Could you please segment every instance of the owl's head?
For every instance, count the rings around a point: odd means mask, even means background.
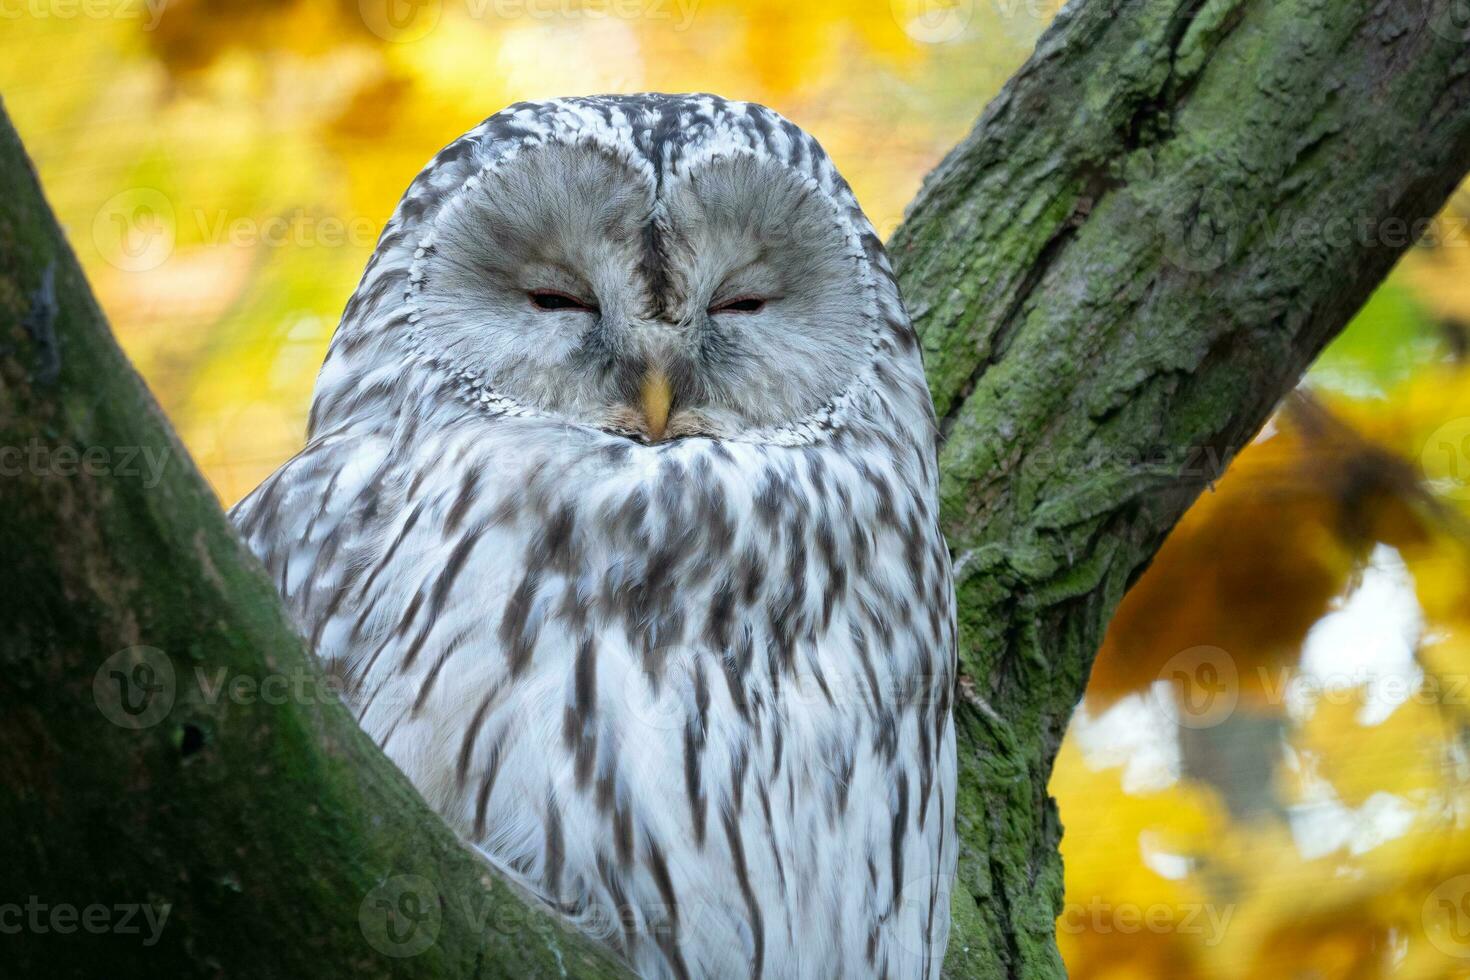
[[[769,109],[705,96],[596,96],[511,107],[445,149],[411,186],[383,237],[335,341],[319,387],[312,427],[347,401],[363,402],[391,379],[350,368],[360,347],[394,344],[497,412],[547,416],[647,443],[689,436],[756,439],[827,421],[857,385],[871,382],[876,357],[886,345],[913,348],[912,335],[878,239],[817,142]]]

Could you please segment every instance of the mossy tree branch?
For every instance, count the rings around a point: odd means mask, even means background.
[[[1109,616],[1177,518],[1360,305],[1409,242],[1412,223],[1435,212],[1470,165],[1470,47],[1451,0],[1073,0],[979,124],[928,181],[891,248],[921,330],[944,432],[944,509],[959,576],[965,685],[960,705],[963,858],[947,972],[953,977],[1061,976],[1052,929],[1060,903],[1059,820],[1045,789],[1055,753]],[[159,936],[28,930],[5,941],[6,962],[22,973],[128,976],[614,976],[618,969],[490,878],[330,697],[275,598],[109,333],[7,122],[0,136],[0,546],[0,818],[0,874],[14,892],[55,904],[171,906]],[[172,707],[159,719],[131,714],[164,682],[162,661],[139,646],[170,651]]]
[[[966,692],[960,701],[962,888],[947,968],[954,977],[1061,976],[1053,925],[1061,906],[1060,822],[1046,789],[1055,755],[1109,618],[1180,515],[1254,433],[1328,340],[1342,329],[1470,168],[1470,26],[1453,0],[1095,0],[1070,3],[965,141],[931,175],[890,247],[921,336],[945,443],[942,453],[944,525],[956,562]]]
[[[0,902],[23,907],[0,922],[0,956],[7,977],[311,977],[625,977],[606,954],[526,905],[456,838],[360,729],[310,660],[264,572],[244,548],[149,393],[115,344],[8,120],[0,113],[0,595]],[[106,926],[100,933],[84,928],[84,913]]]

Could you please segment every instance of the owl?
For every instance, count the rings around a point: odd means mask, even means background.
[[[384,231],[333,338],[313,396],[307,445],[236,507],[231,515],[364,728],[438,812],[502,874],[650,978],[938,978],[945,949],[956,855],[955,618],[949,554],[938,524],[936,427],[917,342],[882,244],[830,159],[814,139],[771,109],[703,94],[579,97],[510,106],[450,144],[413,180]]]

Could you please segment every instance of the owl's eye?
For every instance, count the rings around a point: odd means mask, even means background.
[[[766,300],[760,297],[745,296],[735,299],[709,309],[708,313],[712,315],[724,313],[753,313],[758,312],[764,307]]]
[[[537,309],[543,311],[556,311],[567,310],[594,313],[598,312],[596,307],[567,293],[554,290],[533,290],[528,293],[532,305]]]

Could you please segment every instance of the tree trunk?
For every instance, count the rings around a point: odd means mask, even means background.
[[[1461,0],[1094,0],[1068,5],[971,134],[930,177],[889,247],[921,335],[942,433],[943,507],[959,592],[963,692],[959,702],[961,879],[947,969],[950,977],[1061,976],[1053,923],[1062,906],[1061,825],[1046,789],[1055,756],[1111,614],[1181,514],[1255,432],[1323,346],[1346,324],[1470,168],[1470,19]]]
[[[963,680],[959,706],[962,858],[947,971],[952,977],[1061,976],[1052,929],[1061,904],[1060,825],[1046,787],[1055,753],[1109,616],[1184,508],[1256,429],[1324,343],[1341,328],[1470,166],[1470,46],[1453,0],[1073,0],[977,127],[930,178],[891,248],[922,335],[945,437],[943,500],[960,589]],[[604,977],[621,973],[600,951],[524,904],[449,832],[354,724],[308,657],[259,567],[242,549],[207,488],[113,341],[7,122],[0,118],[0,607],[0,876],[0,899],[17,902],[25,928],[3,939],[4,960],[19,975],[326,977]],[[18,920],[0,904],[0,931]]]
[[[243,548],[211,492],[117,346],[52,215],[15,133],[0,114],[0,556],[0,852],[0,933],[0,960],[8,977],[331,977],[610,977],[627,975],[602,950],[527,906],[455,837],[359,728],[309,658],[263,569]]]

